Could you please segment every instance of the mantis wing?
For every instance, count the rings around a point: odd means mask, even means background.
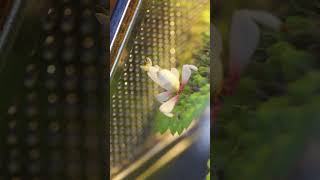
[[[257,24],[253,20],[250,15],[251,15],[249,11],[245,10],[240,10],[233,14],[231,27],[229,44],[230,48],[229,50],[230,56],[229,55],[230,61],[230,73],[236,76],[240,76],[241,73],[248,64],[259,43],[260,33]]]

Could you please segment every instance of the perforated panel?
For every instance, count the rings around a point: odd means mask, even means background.
[[[148,57],[152,59],[153,63],[159,65],[163,68],[177,67],[178,63],[182,63],[181,59],[188,61],[185,54],[190,54],[189,50],[191,41],[191,26],[199,21],[201,11],[208,5],[209,1],[205,0],[190,0],[186,1],[180,0],[161,0],[152,0],[147,3],[143,15],[141,22],[133,27],[137,30],[132,42],[133,46],[130,50],[128,58],[125,60],[122,71],[122,75],[117,83],[117,89],[112,96],[112,103],[110,127],[110,163],[113,168],[122,166],[131,162],[148,150],[157,140],[153,135],[152,128],[154,121],[154,116],[158,106],[155,101],[154,95],[160,90],[141,69],[140,67]]]
[[[95,17],[94,10],[97,2],[93,0],[66,0],[62,1],[53,1],[47,16],[37,18],[44,18],[40,35],[42,40],[34,50],[25,55],[33,58],[25,67],[21,89],[14,99],[5,116],[1,118],[1,136],[3,140],[0,153],[1,170],[0,179],[95,179],[103,179],[106,174],[104,167],[105,153],[104,135],[106,122],[106,84],[104,80],[106,59],[102,59],[101,28]]]

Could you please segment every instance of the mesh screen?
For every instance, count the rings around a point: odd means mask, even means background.
[[[191,26],[198,21],[201,12],[209,2],[208,0],[152,0],[147,3],[144,9],[143,17],[137,17],[143,19],[133,26],[137,31],[134,35],[133,41],[128,43],[134,44],[130,50],[128,58],[124,62],[122,69],[122,74],[117,83],[117,89],[111,98],[111,103],[110,140],[110,159],[111,167],[116,168],[133,161],[140,155],[157,142],[157,138],[152,135],[153,116],[156,110],[154,95],[159,91],[158,87],[147,77],[146,73],[141,70],[140,65],[142,65],[147,57],[151,58],[154,64],[157,64],[164,68],[176,67],[185,54],[189,51],[187,44],[190,44]],[[129,52],[124,49],[125,53]]]
[[[106,84],[104,80],[106,62],[101,55],[102,44],[101,40],[100,27],[95,17],[94,10],[97,2],[93,0],[66,0],[62,1],[52,1],[47,15],[38,18],[43,18],[42,29],[40,34],[42,41],[38,43],[35,49],[30,47],[30,52],[24,55],[33,59],[24,66],[23,82],[20,92],[12,97],[13,101],[4,116],[1,116],[1,146],[0,155],[1,169],[0,179],[91,179],[103,179],[106,173],[104,167],[105,154],[104,135],[106,123],[106,98]],[[25,62],[25,58],[19,61]]]

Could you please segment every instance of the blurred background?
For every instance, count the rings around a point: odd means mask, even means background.
[[[30,0],[26,1],[14,0],[1,0],[0,5],[0,117],[0,179],[103,179],[106,175],[105,166],[107,157],[105,152],[106,148],[105,140],[106,128],[106,105],[107,87],[105,81],[106,68],[105,45],[102,36],[102,27],[96,19],[95,13],[105,10],[106,2],[91,0],[80,1],[76,0],[53,1],[49,0],[42,1]]]
[[[229,79],[230,67],[230,54],[234,50],[230,49],[230,44],[235,43],[230,38],[232,18],[238,10],[256,10],[266,12],[281,21],[280,28],[276,31],[264,26],[272,21],[267,18],[248,17],[252,23],[256,23],[260,34],[258,44],[243,71],[232,94],[221,94],[216,98],[222,101],[222,106],[213,125],[211,148],[212,175],[214,179],[225,180],[241,179],[245,180],[252,179],[281,179],[314,180],[320,179],[320,160],[319,137],[320,121],[318,108],[320,104],[319,97],[319,73],[320,61],[319,50],[320,46],[319,25],[319,0],[299,0],[281,1],[261,0],[257,1],[245,0],[236,0],[234,1],[218,1],[211,6],[211,19],[222,35],[223,41],[223,51],[221,55],[221,60],[224,65],[224,72],[225,82]],[[238,24],[243,27],[233,29],[239,36],[243,36],[245,40],[233,47],[243,52],[244,47],[255,47],[249,42],[253,37],[252,30],[244,25],[248,21],[243,21]],[[260,22],[262,18],[265,23]],[[214,36],[218,34],[210,34]]]

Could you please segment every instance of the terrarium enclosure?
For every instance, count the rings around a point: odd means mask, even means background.
[[[176,169],[176,175],[170,178],[177,177],[179,168],[169,164],[181,154],[198,142],[204,143],[203,150],[198,152],[198,156],[192,154],[198,161],[202,159],[201,167],[196,177],[191,175],[185,179],[205,178],[207,170],[207,162],[209,155],[209,111],[205,111],[209,106],[209,76],[210,7],[210,2],[206,0],[189,0],[185,1],[179,0],[161,1],[155,0],[143,1],[117,1],[111,13],[110,30],[110,82],[111,86],[110,103],[111,108],[110,121],[110,155],[111,179],[131,179],[166,178],[166,171],[158,173],[163,169]],[[185,86],[181,80],[179,92],[175,92],[180,97],[173,110],[173,117],[168,117],[159,110],[161,103],[157,101],[156,95],[164,90],[148,76],[149,72],[142,67],[152,68],[159,66],[165,72],[169,72],[171,68],[176,68],[177,72],[183,79],[183,66],[188,65],[196,66],[197,71],[186,69],[192,71],[190,79]],[[180,81],[179,75],[176,80]],[[202,124],[206,124],[206,129]]]
[[[165,180],[308,180],[320,180],[320,120],[319,106],[320,102],[320,0],[235,0],[231,1],[187,0],[0,0],[0,180],[57,179]]]

